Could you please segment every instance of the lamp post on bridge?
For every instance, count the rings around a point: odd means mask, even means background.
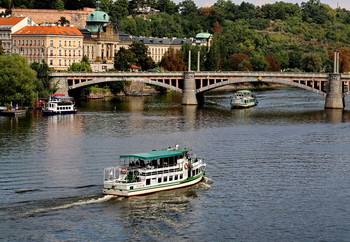
[[[334,73],[330,74],[329,75],[327,85],[327,92],[325,102],[325,108],[328,109],[344,109],[345,105],[343,91],[343,85],[341,81],[341,76],[339,73],[339,52],[336,50],[334,53]]]

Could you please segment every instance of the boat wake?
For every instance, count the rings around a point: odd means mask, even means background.
[[[86,205],[89,204],[100,203],[108,201],[112,199],[112,198],[123,199],[122,197],[116,197],[112,195],[105,195],[105,196],[97,198],[92,198],[85,200],[80,200],[76,202],[69,203],[62,205],[54,207],[44,208],[36,209],[32,211],[27,212],[26,216],[31,216],[35,214],[42,213],[44,213],[55,210],[67,209],[76,206]]]
[[[209,189],[212,187],[209,185],[213,183],[213,180],[209,178],[205,177],[203,177],[202,182],[198,184],[203,188],[205,189]]]
[[[203,183],[209,184],[212,184],[213,182],[213,180],[207,177],[203,177],[203,181],[202,179]]]

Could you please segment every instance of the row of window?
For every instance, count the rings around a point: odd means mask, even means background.
[[[164,182],[169,182],[173,181],[182,180],[183,178],[183,174],[179,174],[181,175],[167,176],[157,178],[147,179],[146,180],[146,185],[151,185],[151,184],[153,185],[159,183],[157,184]]]
[[[44,50],[40,48],[29,48],[31,49],[23,48],[15,48],[13,49],[14,53],[16,53],[26,55],[39,55],[44,54]],[[81,50],[78,50],[76,53],[76,50],[64,50],[64,52],[61,50],[58,51],[58,56],[63,56],[63,52],[64,54],[64,56],[75,56],[77,53],[79,57],[80,55],[81,57]],[[53,56],[54,52],[54,50],[49,50],[49,55]]]
[[[40,46],[40,45],[44,46],[45,44],[45,40],[13,40],[14,45],[27,45]],[[76,45],[76,41],[64,41],[64,46],[71,46],[75,47]],[[50,40],[50,45],[53,46],[54,42],[54,40]],[[62,46],[62,40],[59,40],[59,46]],[[81,47],[81,41],[78,41],[78,47]]]
[[[143,172],[139,175],[144,176],[158,175],[161,174],[172,173],[178,171],[175,169],[170,169],[168,170],[163,170],[151,172]]]
[[[63,106],[64,107],[57,107],[57,110],[72,110],[73,108],[71,106],[67,107]]]

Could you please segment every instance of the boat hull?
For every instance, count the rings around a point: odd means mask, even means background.
[[[107,195],[111,195],[123,197],[130,197],[135,196],[144,195],[161,191],[163,191],[181,188],[194,185],[198,183],[203,179],[204,175],[205,174],[200,174],[199,176],[194,178],[195,179],[189,179],[182,181],[167,184],[151,186],[146,187],[132,190],[109,189],[103,188],[103,193]]]
[[[241,104],[237,104],[231,103],[231,108],[237,109],[244,108],[248,108],[253,107],[257,105],[257,102],[255,102],[253,103]]]
[[[45,116],[59,115],[72,114],[76,114],[77,112],[76,110],[60,111],[44,110],[42,110],[42,114]]]

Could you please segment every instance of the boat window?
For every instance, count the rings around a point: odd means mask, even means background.
[[[162,181],[162,179],[160,178],[158,178],[158,183],[161,183]]]
[[[183,179],[183,174],[180,174],[180,179]]]
[[[169,176],[169,181],[172,181],[173,180],[173,176]]]
[[[164,177],[163,180],[163,182],[167,182],[167,177]]]
[[[134,189],[133,186],[130,186],[130,190],[133,190]]]
[[[157,172],[152,172],[152,175],[157,175]]]
[[[169,170],[164,170],[164,173],[169,173]]]
[[[150,179],[146,179],[146,185],[150,185],[150,181],[152,181]]]
[[[174,180],[178,180],[178,175],[175,175],[174,178]]]

